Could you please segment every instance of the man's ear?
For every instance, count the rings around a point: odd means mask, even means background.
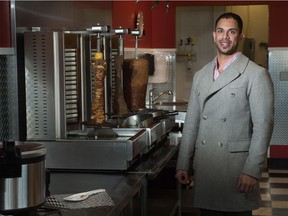
[[[214,30],[212,33],[213,40],[215,43],[215,40],[216,34]]]

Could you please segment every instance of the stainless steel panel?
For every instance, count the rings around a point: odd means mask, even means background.
[[[29,208],[34,208],[41,205],[45,202],[45,160],[36,163],[26,164],[21,165],[21,173],[22,171],[21,177],[15,178],[0,178],[0,185],[1,189],[0,194],[1,199],[0,200],[0,211],[8,211],[6,212],[8,215],[9,210],[21,210]]]
[[[76,49],[68,49],[63,52],[63,33],[48,31],[46,32],[24,32],[25,60],[26,104],[27,138],[29,140],[39,139],[41,140],[62,138],[65,137],[66,131],[66,118],[69,118],[68,122],[73,123],[78,120],[78,110],[76,109],[72,118],[70,114],[65,115],[65,92],[64,88],[66,88],[68,97],[67,98],[68,104],[78,104],[74,102],[78,99],[77,94],[77,73],[76,71],[77,67],[75,58],[76,54]],[[65,85],[64,75],[65,77],[64,69],[65,67],[66,77],[67,85]],[[64,67],[65,62],[72,66]],[[68,110],[72,107],[68,105]],[[64,60],[64,55],[67,58]]]
[[[283,81],[288,81],[288,71],[284,71],[280,72],[280,80]]]
[[[17,79],[16,56],[4,56],[0,55],[0,72],[1,76],[0,85],[0,119],[1,117],[0,124],[0,140],[7,139],[14,139],[19,136],[18,132],[19,128],[18,111],[18,94]]]
[[[274,84],[275,96],[275,123],[271,143],[273,145],[287,145],[288,143],[288,99],[287,94],[288,84],[287,79],[283,79],[283,72],[288,71],[288,49],[280,48],[278,49],[269,49],[269,71],[271,75]]]
[[[24,33],[25,37],[25,71],[26,95],[27,139],[53,139],[55,136],[55,112],[54,87],[54,69],[53,48],[51,47],[53,43],[53,35],[50,33]]]
[[[147,148],[148,134],[145,129],[113,129],[120,136],[117,138],[108,140],[73,140],[75,139],[67,140],[62,140],[50,142],[41,142],[37,141],[37,143],[45,145],[47,152],[46,163],[46,167],[52,169],[95,170],[127,170],[145,150]]]
[[[161,141],[163,133],[163,129],[162,126],[163,126],[161,122],[159,122],[152,124],[151,127],[145,129],[148,131],[150,138],[150,139],[149,143],[146,143],[150,146],[160,141]]]
[[[170,132],[175,125],[176,120],[175,116],[169,116],[171,117],[161,120],[162,126],[162,136]]]

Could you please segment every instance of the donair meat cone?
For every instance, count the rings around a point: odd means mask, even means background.
[[[125,59],[123,63],[123,85],[124,97],[127,104],[129,111],[133,111],[145,108],[146,100],[146,93],[148,81],[148,61],[145,59]]]
[[[92,61],[92,68],[94,76],[94,92],[92,100],[91,115],[90,124],[101,125],[105,120],[105,102],[104,85],[104,81],[107,71],[107,64],[105,60],[101,59],[95,59],[93,60]]]

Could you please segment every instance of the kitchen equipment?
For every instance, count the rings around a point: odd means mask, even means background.
[[[171,111],[160,109],[146,108],[144,109],[140,109],[138,112],[138,114],[148,114],[152,115],[155,120],[159,120],[170,116],[174,116],[178,114],[178,111]]]
[[[122,69],[124,58],[124,41],[123,34],[127,34],[128,33],[128,29],[124,29],[120,27],[121,28],[115,29],[115,34],[119,36],[118,39],[118,55],[116,55],[114,59],[115,63],[115,88],[113,104],[113,113],[116,114],[122,115],[123,114],[127,114],[128,110],[127,105],[124,98],[123,87],[122,89],[123,80],[122,82],[123,73]]]
[[[145,154],[167,137],[175,121],[173,117],[157,119],[153,118],[153,122],[140,128],[134,127],[124,128],[122,124],[125,118],[135,114],[135,111],[146,108],[146,97],[148,78],[148,62],[144,59],[128,59],[123,60],[123,49],[118,49],[118,53],[112,39],[113,34],[120,36],[127,32],[122,29],[115,29],[115,32],[107,32],[108,28],[97,26],[84,32],[74,31],[56,32],[52,31],[28,32],[24,35],[25,43],[25,78],[27,93],[26,103],[27,123],[27,141],[43,144],[47,149],[46,166],[49,170],[94,171],[120,171],[128,169]],[[105,103],[105,121],[101,124],[94,124],[90,122],[92,99],[95,92],[94,77],[90,70],[91,60],[100,49],[107,64],[107,72],[104,85]],[[122,84],[123,96],[129,110],[127,114],[116,113],[112,109],[114,93]],[[143,33],[143,18],[139,12],[138,30],[129,33],[140,37]],[[111,69],[117,64],[117,74]],[[54,51],[48,48],[57,43]],[[116,115],[118,119],[108,119],[112,115]],[[72,46],[66,47],[67,41],[71,41]],[[123,45],[120,39],[119,46]],[[150,123],[151,119],[144,120]],[[48,66],[49,72],[44,67]],[[125,70],[125,64],[129,70]],[[116,76],[121,79],[116,80]],[[112,88],[117,84],[117,88]],[[42,56],[43,51],[46,55]],[[86,60],[82,61],[83,56]],[[122,59],[123,66],[121,69]]]
[[[88,132],[87,135],[87,139],[91,140],[95,139],[93,140],[99,139],[97,140],[102,139],[107,139],[116,138],[120,136],[115,132],[114,131],[112,128],[106,128],[102,127],[104,128],[95,128],[95,129]]]
[[[168,13],[170,6],[170,5],[169,1],[166,1],[166,7],[165,5],[166,9],[166,15]]]
[[[160,0],[155,0],[151,7],[151,9],[155,8],[160,2]]]
[[[136,28],[136,29],[140,31],[140,33],[139,37],[143,37],[142,36],[144,33],[144,19],[143,12],[141,11],[139,11],[137,15]]]
[[[139,11],[136,18],[136,29],[134,30],[130,30],[130,34],[133,36],[135,36],[135,59],[139,58],[138,57],[137,55],[138,43],[139,37],[141,37],[144,33],[144,21],[143,12],[141,11]]]
[[[47,152],[46,167],[51,170],[67,170],[76,171],[74,170],[98,171],[102,170],[109,171],[122,171],[127,170],[134,164],[141,159],[143,155],[148,153],[163,140],[167,137],[169,133],[175,124],[175,116],[165,116],[158,119],[151,114],[144,114],[136,113],[129,116],[124,116],[113,120],[119,123],[119,127],[107,128],[87,128],[80,130],[69,131],[67,135],[67,139],[63,139],[52,141],[41,141],[40,143],[46,146]],[[137,118],[143,121],[141,128],[136,128],[137,122]],[[129,127],[124,124],[124,122],[128,117],[129,121],[133,126]],[[135,119],[134,120],[135,115],[140,115]],[[114,133],[118,134],[115,137]]]
[[[127,128],[148,128],[151,124],[153,121],[153,116],[150,114],[136,114],[138,115],[133,115],[126,118],[123,122],[122,127]]]
[[[95,190],[79,193],[71,195],[67,197],[62,198],[66,201],[70,201],[74,202],[86,200],[89,196],[103,192],[107,191],[104,189],[99,189]]]
[[[69,131],[68,139],[52,141],[41,141],[40,143],[46,147],[47,151],[46,167],[51,170],[89,170],[87,171],[96,170],[126,170],[137,161],[137,160],[145,151],[149,142],[148,132],[143,128],[113,128],[113,131],[119,135],[116,137],[101,139],[87,139],[87,133],[95,129],[91,128],[86,128],[88,129],[82,130]]]
[[[104,57],[103,42],[103,38],[106,37],[100,33],[106,33],[110,30],[110,26],[102,26],[99,24],[95,25],[97,26],[92,27],[92,32],[97,34],[96,35],[96,44],[97,48],[93,58],[92,58],[90,63],[92,71],[91,72],[93,82],[92,86],[94,86],[94,89],[92,89],[92,97],[91,112],[90,123],[97,125],[99,125],[103,124],[106,119],[105,112],[106,108],[105,107],[107,103],[106,102],[106,97],[104,96],[108,93],[105,90],[105,80],[107,73],[107,69],[108,65],[106,60]]]
[[[23,45],[18,49],[25,50],[25,55],[21,64],[22,70],[26,71],[25,75],[26,105],[25,115],[26,129],[27,140],[48,140],[65,139],[68,131],[78,129],[82,127],[81,123],[90,120],[93,94],[97,91],[94,80],[94,73],[92,73],[91,61],[94,57],[96,52],[100,49],[103,54],[103,60],[107,62],[107,67],[104,86],[105,102],[105,113],[112,113],[112,107],[111,105],[114,88],[113,72],[112,49],[111,34],[108,26],[103,26],[97,25],[84,31],[56,31],[51,29],[36,31],[29,31],[25,30],[23,33]]]
[[[42,205],[45,200],[45,160],[46,150],[44,146],[36,143],[20,143],[15,144],[15,141],[9,141],[3,141],[0,145],[0,214],[12,214],[36,208]]]

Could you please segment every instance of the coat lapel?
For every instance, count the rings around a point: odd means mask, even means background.
[[[205,102],[214,94],[221,89],[239,77],[245,70],[249,61],[247,57],[242,54],[240,54],[236,60],[232,64],[228,66],[224,72],[214,81],[213,80],[211,73],[211,71],[207,71],[205,76],[205,80],[210,87],[207,93]],[[214,69],[213,67],[212,72]]]

